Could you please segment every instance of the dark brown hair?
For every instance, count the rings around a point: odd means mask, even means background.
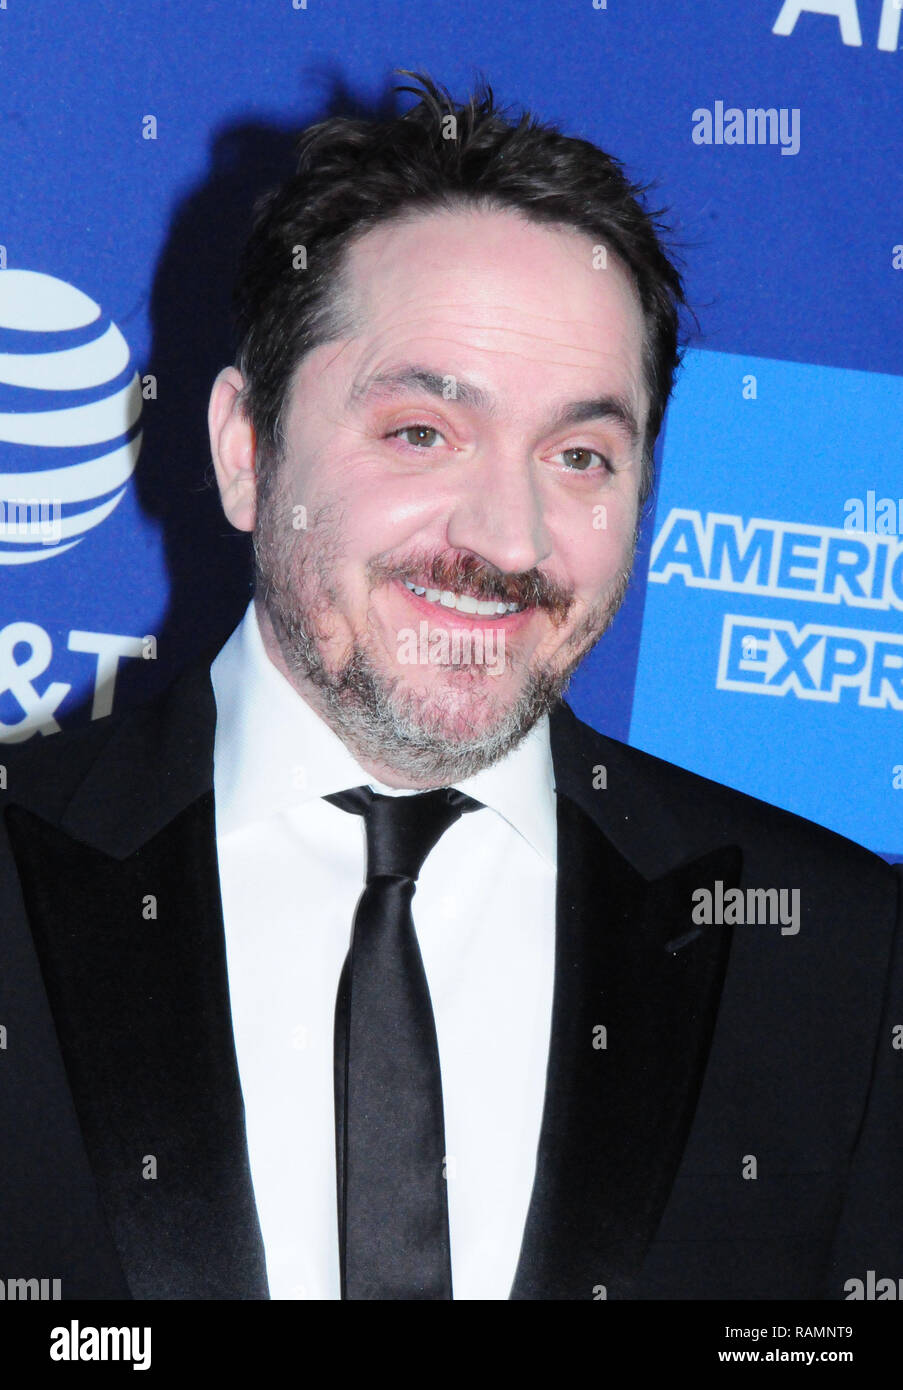
[[[646,324],[643,364],[651,405],[645,436],[641,504],[652,490],[652,454],[681,356],[679,314],[686,304],[681,277],[662,245],[661,213],[647,211],[639,201],[648,190],[629,181],[619,161],[584,139],[569,137],[525,112],[512,121],[496,106],[491,88],[483,84],[461,105],[425,74],[404,72],[420,86],[397,88],[417,95],[420,101],[401,116],[369,120],[335,117],[310,126],[298,140],[296,173],[256,204],[252,230],[241,258],[234,297],[238,342],[236,364],[246,381],[241,401],[256,435],[258,471],[282,452],[281,417],[294,371],[307,352],[352,330],[343,272],[346,252],[356,238],[393,217],[469,205],[517,210],[534,221],[560,224],[584,233],[618,257],[632,276]]]

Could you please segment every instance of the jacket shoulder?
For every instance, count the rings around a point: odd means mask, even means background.
[[[0,745],[0,765],[5,768],[0,806],[19,805],[56,824],[81,787],[93,777],[109,785],[111,792],[132,790],[136,794],[167,767],[183,758],[212,758],[212,731],[215,724],[215,707],[209,673],[210,661],[206,657],[180,673],[164,690],[143,703],[82,726],[45,736],[37,734],[25,742]]]
[[[597,794],[592,788],[594,768],[605,767],[606,790],[622,802],[623,816],[634,819],[663,837],[663,850],[679,841],[686,846],[688,857],[717,843],[737,843],[747,854],[754,849],[764,856],[769,848],[780,861],[791,855],[801,861],[817,861],[822,867],[875,876],[890,884],[895,876],[886,861],[860,844],[805,817],[694,772],[601,733],[575,715],[568,705],[561,705],[553,722],[553,749],[557,745],[556,772],[562,771],[563,790],[590,809]]]

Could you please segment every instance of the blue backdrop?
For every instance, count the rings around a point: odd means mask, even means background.
[[[576,711],[605,732],[816,819],[892,857],[903,858],[903,313],[903,253],[899,137],[903,125],[901,0],[611,0],[381,3],[352,0],[117,0],[0,0],[0,740],[41,737],[145,698],[236,622],[248,597],[247,542],[227,527],[208,482],[205,408],[212,376],[229,358],[228,295],[253,197],[289,171],[293,131],[315,118],[385,104],[393,67],[424,68],[461,95],[481,71],[504,100],[524,105],[623,158],[633,178],[658,182],[650,201],[670,208],[702,332],[687,359],[659,448],[660,490],[643,535],[636,581],[616,626],[585,662],[570,692]]]

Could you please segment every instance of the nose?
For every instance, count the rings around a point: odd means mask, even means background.
[[[505,573],[522,573],[533,569],[548,557],[552,548],[545,512],[545,500],[540,479],[529,456],[515,449],[494,447],[462,474],[459,490],[448,516],[447,541],[450,548],[471,552]]]

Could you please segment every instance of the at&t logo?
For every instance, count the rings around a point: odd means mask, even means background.
[[[141,385],[124,336],[88,295],[64,281],[36,271],[9,269],[0,271],[0,564],[33,563],[67,551],[110,515],[121,499],[140,452]]]

